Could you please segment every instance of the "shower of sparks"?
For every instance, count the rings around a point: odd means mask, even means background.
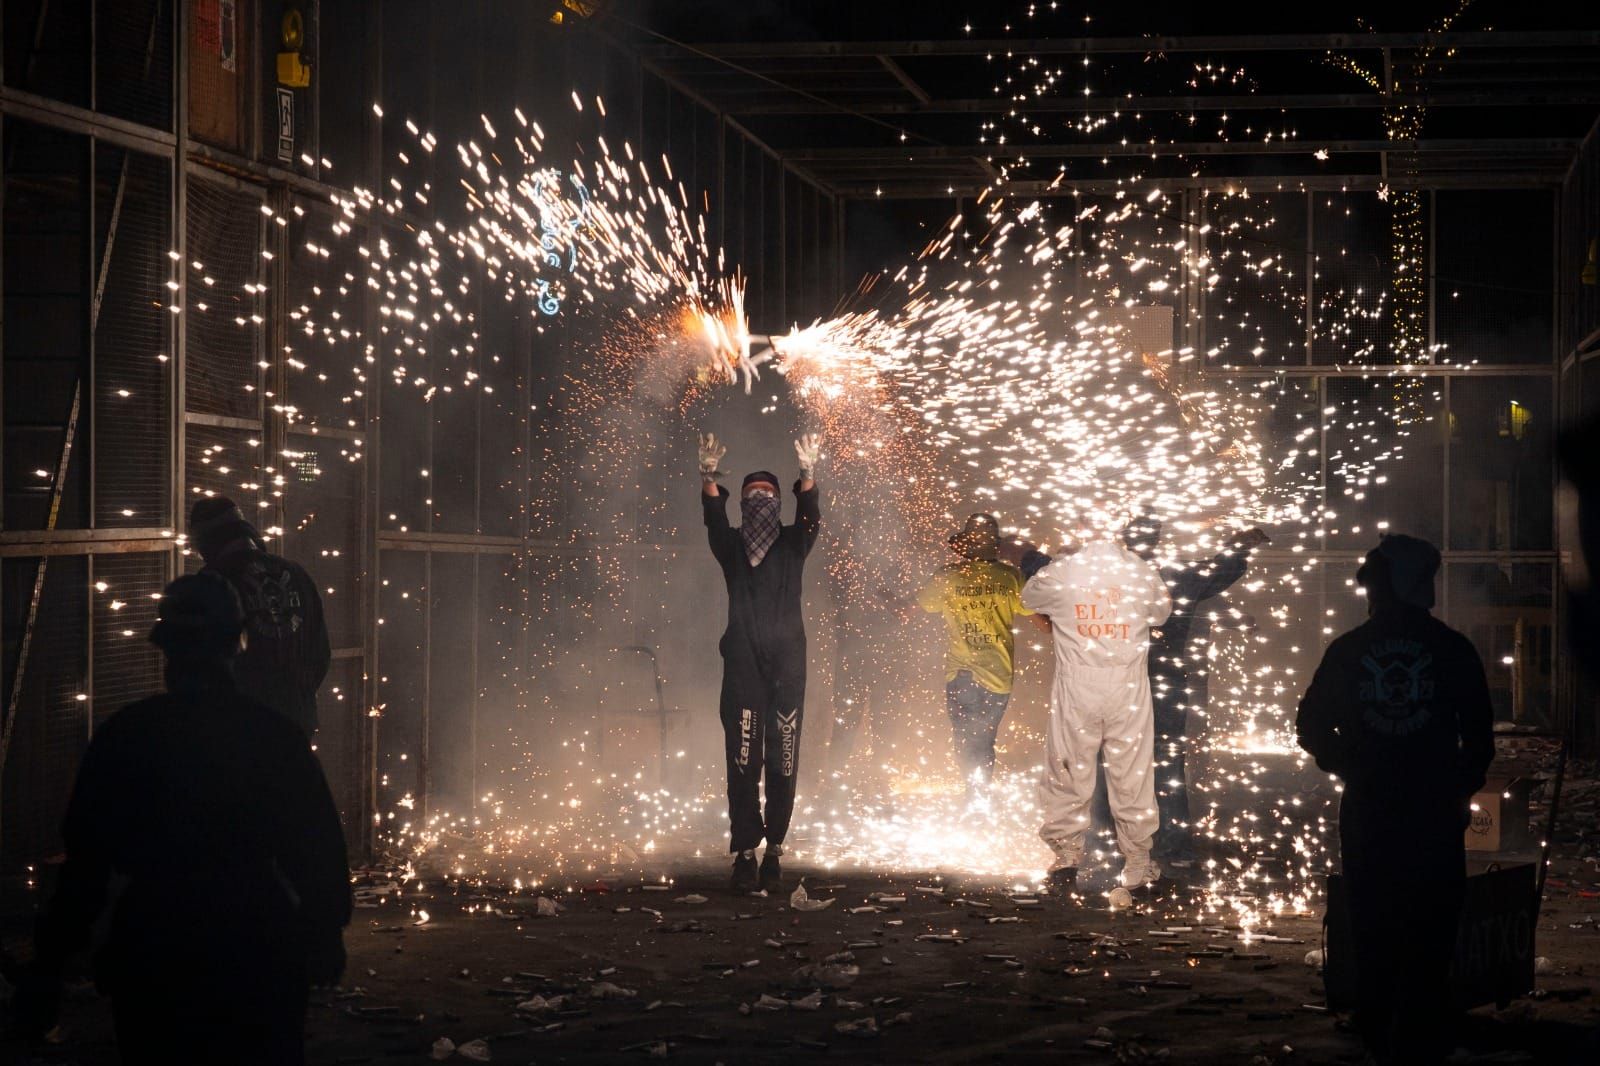
[[[1000,181],[938,231],[914,257],[867,280],[829,315],[806,324],[749,321],[742,273],[710,239],[707,198],[690,194],[666,155],[647,162],[630,142],[596,136],[569,159],[554,159],[542,127],[519,112],[441,152],[439,138],[411,123],[386,185],[341,196],[325,236],[301,216],[263,209],[271,224],[304,226],[313,260],[337,261],[291,308],[290,378],[316,382],[333,410],[359,411],[370,389],[393,385],[428,403],[488,386],[484,371],[511,353],[487,326],[493,304],[511,304],[541,335],[571,321],[594,327],[585,360],[514,414],[541,422],[527,483],[515,485],[530,536],[553,547],[530,581],[529,600],[502,611],[496,622],[535,630],[558,619],[646,621],[691,579],[681,556],[700,551],[693,532],[663,526],[663,493],[681,488],[653,440],[690,439],[714,394],[739,385],[770,413],[793,409],[825,438],[824,585],[837,640],[901,648],[912,637],[884,596],[915,586],[948,558],[943,539],[966,512],[983,508],[1047,549],[1111,532],[1141,513],[1165,518],[1164,565],[1203,561],[1240,528],[1265,524],[1275,540],[1220,612],[1254,614],[1254,632],[1218,632],[1209,652],[1211,705],[1191,716],[1190,782],[1197,833],[1211,843],[1200,909],[1250,927],[1308,905],[1327,866],[1335,790],[1295,749],[1289,717],[1322,641],[1359,615],[1360,601],[1323,558],[1330,545],[1363,546],[1382,531],[1340,517],[1375,493],[1433,419],[1439,397],[1404,364],[1446,354],[1417,348],[1413,286],[1422,273],[1415,217],[1397,211],[1393,240],[1409,277],[1393,285],[1351,267],[1342,250],[1306,249],[1293,210],[1348,216],[1354,195],[1234,192],[1223,179],[1202,196],[1131,178],[1112,192],[1039,201],[1007,192],[1011,181],[1096,176],[1025,159],[999,161]],[[404,756],[385,767],[382,833],[426,875],[497,880],[532,890],[621,868],[659,872],[672,856],[721,854],[720,751],[672,755],[652,774],[607,770],[600,754],[616,727],[573,717],[581,683],[611,693],[610,660],[594,662],[552,641],[506,669],[524,699],[529,675],[557,678],[525,720],[546,713],[561,729],[500,737],[498,759],[514,768],[468,812],[421,809]],[[870,666],[894,697],[893,721],[863,725],[854,760],[803,776],[793,846],[799,860],[844,867],[957,870],[1032,885],[1048,865],[1033,794],[1043,737],[1022,698],[1051,669],[1034,643],[1002,741],[1004,772],[975,806],[944,763],[936,640]],[[1017,106],[979,131],[989,145],[1126,134],[1129,143],[1176,144],[1204,120],[1216,137],[1297,138],[1214,110],[1183,115],[1160,133],[1139,110],[1033,110],[1046,97],[1088,96],[1128,71],[1019,55],[996,58],[996,91]],[[359,462],[365,443],[344,437],[318,453],[261,454],[261,441],[205,445],[193,493],[229,491],[280,501],[286,476],[319,476],[333,457]],[[238,292],[214,291],[210,266],[191,262],[188,311],[250,327],[266,288],[253,278]],[[1228,368],[1311,362],[1371,363],[1371,375],[1318,385],[1306,378],[1228,377]],[[1169,72],[1191,93],[1256,91],[1246,71],[1203,62]],[[627,599],[635,547],[677,540],[647,597]],[[382,595],[415,611],[429,590],[394,573]],[[838,734],[845,696],[832,711],[813,698],[808,730]],[[372,333],[346,307],[363,288],[377,305]],[[292,424],[338,427],[274,395]],[[816,661],[813,692],[841,685],[835,662]],[[431,471],[413,473],[425,508],[436,507]],[[1114,870],[1114,846],[1105,842],[1097,861]]]

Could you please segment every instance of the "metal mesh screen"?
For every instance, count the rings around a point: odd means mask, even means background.
[[[360,833],[360,792],[364,778],[359,763],[359,730],[364,727],[365,710],[361,703],[361,660],[356,657],[334,660],[318,697],[319,728],[315,738],[314,746],[344,824],[347,842],[353,846]]]
[[[1448,604],[1447,621],[1471,639],[1482,657],[1498,719],[1547,721],[1552,709],[1554,687],[1553,672],[1555,649],[1554,630],[1553,565],[1542,563],[1452,562],[1446,566],[1443,581]]]
[[[474,576],[474,554],[435,552],[431,561],[432,577],[428,600],[432,615],[428,653],[430,664],[429,707],[429,792],[430,810],[442,806],[457,813],[470,807],[473,798],[474,756],[477,740],[476,700],[473,679],[477,615]]]
[[[1211,196],[1205,204],[1211,228],[1205,239],[1212,270],[1220,277],[1217,285],[1205,293],[1205,344],[1208,352],[1217,350],[1207,361],[1225,365],[1273,365],[1306,363],[1305,297],[1306,204],[1304,194],[1286,193],[1243,196]],[[1181,231],[1174,225],[1163,235],[1167,254]]]
[[[0,842],[8,871],[60,850],[59,828],[77,767],[89,736],[87,680],[87,558],[57,557],[48,560],[5,765],[0,810]],[[6,618],[26,620],[40,559],[7,559],[4,563]],[[8,654],[5,699],[10,699],[15,659]],[[20,636],[21,625],[7,627],[7,644]]]
[[[1572,351],[1600,328],[1600,262],[1600,138],[1589,138],[1561,191],[1562,241],[1559,286],[1565,295],[1563,322],[1563,354]]]
[[[1552,199],[1549,191],[1442,191],[1435,194],[1435,327],[1442,360],[1457,363],[1477,360],[1489,363],[1549,363],[1552,358]]]
[[[88,138],[10,119],[3,126],[4,176],[4,526],[9,529],[44,528],[76,388],[85,381],[88,360],[88,301],[86,288],[91,242],[90,200],[85,179],[89,163]],[[86,439],[88,418],[83,417],[61,503],[57,528],[80,528],[87,525]],[[80,409],[86,417],[89,405],[85,402]]]
[[[430,473],[426,480],[433,518],[432,530],[453,533],[472,533],[478,530],[477,509],[478,454],[483,444],[480,415],[483,396],[480,386],[461,387],[448,392],[441,389],[427,406],[427,412],[434,421]]]
[[[168,525],[169,438],[161,428],[168,424],[170,407],[169,376],[172,321],[168,283],[175,267],[166,254],[171,242],[168,184],[171,167],[166,161],[102,144],[96,156],[97,258],[95,329],[95,394],[93,398],[95,521],[100,528]]]
[[[289,436],[285,466],[285,503],[286,515],[284,553],[304,566],[318,585],[332,643],[336,649],[361,645],[360,620],[360,465],[351,459],[351,442],[296,433]]]
[[[397,805],[402,797],[418,792],[427,653],[426,649],[425,553],[384,551],[381,560],[380,617],[377,689],[381,715],[378,725],[379,809],[404,814]]]
[[[187,507],[204,495],[224,495],[233,499],[247,517],[259,518],[264,510],[258,503],[265,498],[261,490],[262,476],[260,468],[263,443],[260,435],[243,430],[191,424],[186,428],[185,449],[185,498]]]
[[[364,425],[364,395],[369,387],[362,322],[366,269],[352,239],[335,237],[329,230],[335,216],[327,206],[296,201],[301,213],[291,222],[285,288],[281,296],[285,313],[289,399],[297,423],[354,429]]]
[[[91,50],[91,5],[85,0],[11,0],[3,5],[5,62],[4,77],[6,85],[80,106],[88,106],[90,102],[89,58]]]
[[[1444,416],[1442,385],[1438,379],[1383,377],[1368,379],[1337,377],[1326,380],[1328,505],[1334,516],[1328,520],[1328,547],[1365,550],[1384,532],[1403,532],[1440,544],[1443,533],[1442,453]],[[1397,424],[1396,410],[1414,411]]]
[[[381,381],[383,416],[379,473],[382,508],[379,518],[381,529],[420,531],[428,528],[429,500],[432,496],[429,426],[431,408],[420,401],[419,391],[408,382],[395,380],[386,370]]]
[[[514,535],[520,530],[520,510],[527,493],[524,418],[528,402],[521,384],[526,355],[518,346],[510,316],[490,315],[492,321],[485,324],[486,343],[478,407],[482,445],[479,473],[479,523],[481,532],[492,535]]]
[[[92,557],[93,648],[93,677],[94,719],[97,724],[128,704],[162,690],[162,655],[147,639],[157,617],[158,598],[166,579],[167,556],[162,553],[127,553]]]
[[[1374,194],[1318,193],[1313,198],[1312,217],[1315,273],[1314,284],[1314,360],[1319,363],[1387,360],[1386,312],[1387,210]]]
[[[94,0],[96,50],[95,61],[95,90],[97,110],[111,115],[163,129],[171,129],[171,97],[173,12],[170,0]]]
[[[261,404],[262,372],[258,364],[264,350],[262,331],[264,323],[261,293],[255,290],[262,278],[260,199],[193,175],[188,180],[187,248],[189,263],[183,263],[187,296],[186,382],[188,411],[237,417],[258,417]]]
[[[1553,548],[1553,385],[1550,377],[1496,375],[1479,378],[1461,377],[1450,382],[1450,516],[1449,547],[1459,551],[1549,550]]]

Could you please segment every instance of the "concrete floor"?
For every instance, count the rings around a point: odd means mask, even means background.
[[[440,885],[359,910],[348,939],[350,964],[342,990],[319,994],[310,1014],[309,1056],[313,1063],[423,1063],[442,1037],[461,1045],[481,1039],[494,1063],[585,1063],[663,1059],[687,1063],[782,1063],[814,1060],[903,1063],[1066,1061],[1263,1064],[1360,1062],[1357,1044],[1321,1009],[1321,980],[1303,959],[1320,939],[1320,922],[1308,917],[1277,920],[1269,942],[1243,943],[1237,930],[1199,927],[1166,935],[1168,926],[1188,926],[1193,911],[1175,902],[1121,913],[1061,903],[1019,904],[999,886],[909,876],[821,873],[807,877],[815,896],[838,900],[828,910],[796,914],[785,899],[733,898],[726,890],[722,864],[683,864],[666,890],[646,890],[637,880],[560,893],[556,917],[534,917],[536,899]],[[1462,1062],[1600,1063],[1600,1000],[1588,991],[1600,969],[1600,866],[1592,856],[1559,861],[1539,929],[1538,953],[1552,960],[1535,998],[1470,1014],[1461,1027]],[[66,1044],[40,1049],[0,1043],[4,1061],[95,1064],[114,1062],[106,1006],[85,989],[69,1006]],[[823,994],[817,1009],[760,1009],[762,996],[798,1001],[819,983],[798,973],[842,953],[851,955],[860,976]],[[552,1009],[520,1014],[516,1006],[537,997],[567,997]],[[431,915],[420,927],[412,914],[421,908]],[[906,898],[874,905],[877,894]]]

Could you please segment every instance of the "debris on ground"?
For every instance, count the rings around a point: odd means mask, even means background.
[[[790,896],[790,909],[801,912],[813,912],[822,910],[832,905],[837,900],[833,898],[822,900],[813,899],[808,895],[803,878]]]

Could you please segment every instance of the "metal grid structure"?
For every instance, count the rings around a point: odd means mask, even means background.
[[[1021,174],[1012,191],[1039,196],[1115,194],[1126,167],[1142,166],[1179,197],[1185,221],[1266,207],[1297,272],[1298,297],[1261,324],[1262,358],[1222,358],[1207,372],[1277,388],[1286,406],[1325,412],[1388,381],[1368,368],[1333,365],[1352,342],[1382,350],[1383,333],[1329,343],[1342,291],[1384,283],[1382,268],[1333,260],[1373,230],[1379,185],[1430,190],[1430,340],[1483,347],[1478,368],[1408,367],[1442,427],[1430,453],[1448,615],[1476,596],[1477,567],[1501,567],[1514,587],[1542,590],[1534,671],[1555,670],[1561,549],[1554,520],[1465,535],[1475,492],[1451,420],[1496,417],[1498,386],[1515,382],[1545,436],[1600,398],[1600,305],[1582,275],[1597,230],[1600,148],[1588,126],[1600,95],[1597,33],[1325,34],[1027,40],[841,40],[678,44],[618,18],[551,30],[540,8],[470,0],[461,13],[395,0],[322,13],[315,47],[326,78],[296,100],[310,118],[304,157],[279,160],[268,117],[271,93],[243,88],[235,117],[191,92],[195,5],[184,0],[66,4],[7,2],[0,123],[5,305],[2,516],[5,746],[0,776],[0,864],[7,873],[50,852],[67,782],[96,721],[158,684],[158,663],[142,640],[160,583],[187,563],[173,548],[196,491],[225,491],[260,514],[323,587],[336,647],[318,746],[358,850],[371,846],[375,819],[408,793],[429,804],[478,801],[480,747],[508,705],[534,727],[582,686],[558,666],[611,653],[600,627],[578,628],[565,645],[528,624],[545,612],[592,618],[597,575],[615,575],[635,605],[658,604],[660,619],[635,636],[666,659],[685,659],[700,603],[673,573],[684,549],[649,490],[611,504],[633,519],[625,540],[580,544],[562,536],[562,517],[590,504],[579,487],[543,484],[538,455],[564,445],[559,385],[574,368],[573,346],[521,319],[485,313],[477,372],[492,386],[426,409],[376,361],[364,372],[359,342],[337,337],[320,365],[348,380],[311,381],[297,353],[327,343],[296,316],[320,290],[338,290],[352,331],[375,336],[377,311],[348,252],[306,249],[332,194],[382,183],[385,134],[363,99],[449,129],[508,99],[564,99],[574,83],[600,81],[612,124],[631,131],[644,159],[670,154],[677,174],[710,211],[714,239],[746,273],[753,321],[787,323],[828,313],[846,293],[847,217],[882,200],[926,199],[930,217],[988,188],[1006,154],[973,143],[974,119],[1006,110],[948,70],[997,49],[1133,63],[1148,55],[1246,55],[1292,67],[1331,49],[1361,53],[1391,73],[1388,87],[1357,93],[1327,77],[1294,94],[1199,97],[1178,91],[1139,100],[1146,110],[1293,110],[1334,157],[1328,168],[1257,143],[1186,141],[1155,152],[1065,142],[1026,150],[1035,167],[1069,167],[1069,176]],[[1555,232],[1551,270],[1498,319],[1454,244],[1461,222],[1508,189],[1541,232]],[[1383,140],[1375,117],[1404,104],[1484,124],[1466,132],[1447,120],[1437,139]],[[1357,540],[1317,545],[1328,562],[1317,622],[1343,622],[1350,603],[1329,597],[1353,571]],[[1170,305],[1180,340],[1203,348],[1210,308],[1199,285],[1183,285]],[[1502,119],[1532,105],[1589,116],[1580,129],[1521,132]],[[1544,680],[1558,720],[1593,743],[1593,715],[1579,715],[1575,680]],[[1445,46],[1468,58],[1413,92],[1419,50]],[[1081,115],[1127,107],[1125,98],[1095,95],[1038,106]],[[460,74],[447,101],[436,90],[445,61]],[[251,74],[267,48],[251,45],[238,58]],[[1459,310],[1437,306],[1447,291],[1465,291]],[[1244,205],[1229,192],[1271,192]]]

